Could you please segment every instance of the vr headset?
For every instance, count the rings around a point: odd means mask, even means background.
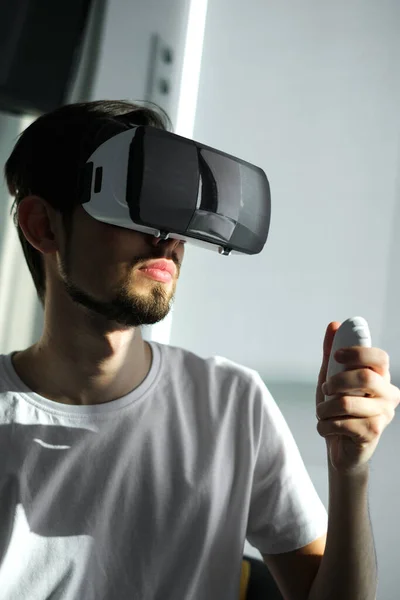
[[[99,145],[86,162],[83,168],[80,186],[81,204],[89,215],[102,222],[142,232],[165,240],[172,238],[215,250],[224,255],[237,254],[256,254],[261,252],[267,239],[270,224],[271,204],[269,182],[263,170],[249,163],[194,141],[163,130],[148,126],[134,126],[130,129],[117,133]]]

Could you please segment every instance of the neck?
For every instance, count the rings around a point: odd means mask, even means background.
[[[151,347],[143,340],[140,329],[128,328],[119,328],[100,332],[95,326],[89,331],[76,331],[72,326],[67,332],[58,327],[45,327],[41,340],[26,350],[18,353],[13,358],[14,367],[20,377],[29,388],[48,399],[67,404],[85,405],[105,403],[124,396],[140,385],[149,372],[151,364]]]

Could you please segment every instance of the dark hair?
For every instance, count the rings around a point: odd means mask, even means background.
[[[72,214],[79,203],[78,190],[79,169],[98,145],[119,131],[127,129],[133,125],[147,125],[166,130],[171,130],[171,123],[167,114],[157,105],[150,103],[133,103],[126,101],[110,101],[106,100],[66,105],[39,117],[27,128],[23,131],[5,165],[4,173],[9,192],[15,199],[12,205],[13,219],[28,267],[32,275],[39,299],[44,307],[46,283],[43,256],[26,239],[19,224],[18,215],[18,207],[22,199],[29,195],[36,195],[47,201],[53,208],[60,212],[67,237],[71,234]]]

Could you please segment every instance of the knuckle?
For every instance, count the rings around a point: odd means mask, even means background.
[[[346,386],[347,377],[347,373],[346,372],[342,372],[342,373],[337,374],[330,378],[327,383],[328,383],[328,389],[329,393],[327,395],[333,396],[334,395],[340,390],[344,387]]]
[[[347,430],[349,429],[349,425],[347,420],[339,419],[337,420],[335,420],[332,424],[334,429],[340,431]]]
[[[373,371],[370,369],[360,369],[358,373],[358,380],[362,387],[366,387],[367,388],[373,384],[375,378],[374,375]]]
[[[372,418],[372,419],[367,420],[369,433],[373,435],[374,437],[382,435],[381,434],[383,429],[380,418]]]
[[[347,413],[351,413],[352,406],[353,402],[351,397],[349,396],[342,396],[338,401],[340,409],[346,412]]]

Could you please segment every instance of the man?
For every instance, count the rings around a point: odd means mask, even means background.
[[[0,357],[0,417],[1,421],[0,512],[0,588],[3,598],[19,600],[85,600],[232,599],[238,597],[241,561],[245,537],[259,549],[286,600],[372,600],[376,594],[376,563],[367,503],[368,463],[383,430],[393,418],[400,391],[390,384],[387,355],[382,350],[354,347],[339,359],[348,369],[325,383],[329,352],[338,322],[328,325],[317,391],[318,431],[327,441],[330,494],[328,516],[314,489],[283,416],[256,372],[221,358],[202,359],[187,351],[142,340],[140,325],[156,323],[169,313],[185,250],[178,240],[161,241],[145,234],[99,222],[88,215],[79,204],[77,172],[96,146],[112,132],[138,124],[167,127],[163,114],[125,102],[98,102],[67,106],[36,120],[21,136],[4,169],[10,192],[15,196],[17,230],[45,315],[42,337],[31,347]],[[361,390],[370,397],[355,396]],[[324,393],[334,397],[324,402]]]

